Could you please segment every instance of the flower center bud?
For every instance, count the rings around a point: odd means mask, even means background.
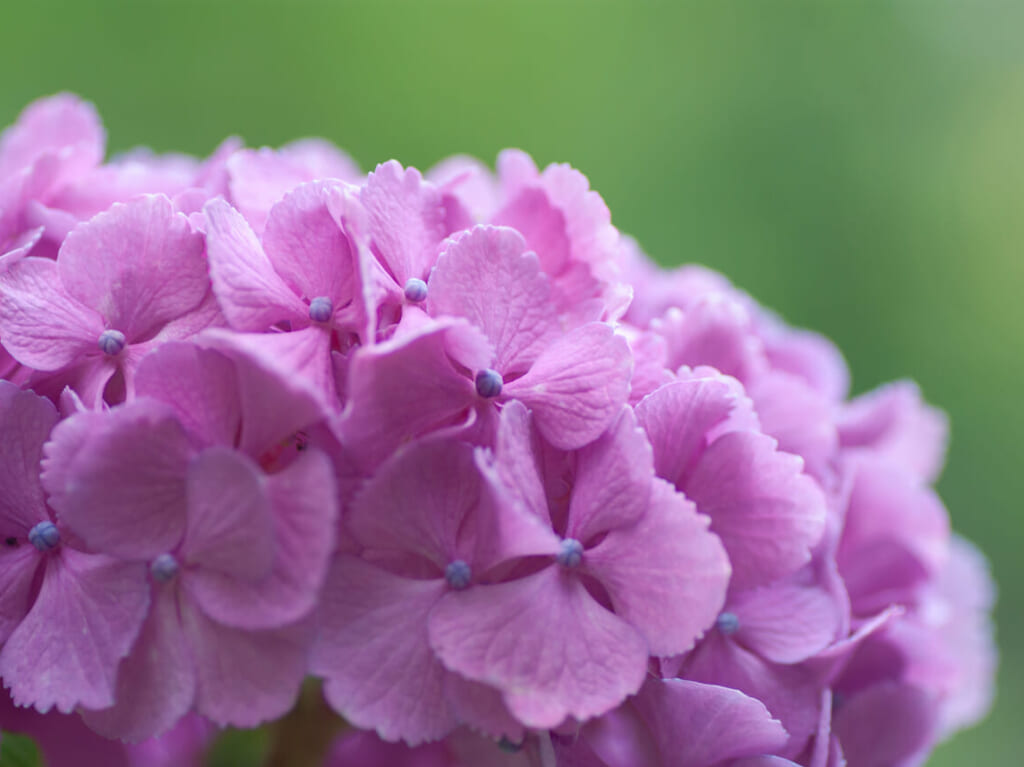
[[[723,635],[730,635],[735,633],[739,628],[739,619],[733,612],[722,612],[718,617],[716,621],[716,627]]]
[[[58,529],[51,521],[43,521],[32,527],[28,535],[29,540],[36,549],[42,552],[49,551],[55,548],[60,542],[61,537]]]
[[[517,753],[523,750],[523,744],[512,741],[507,736],[502,736],[499,740],[497,744],[500,749],[508,753]]]
[[[117,330],[109,329],[102,332],[98,339],[98,348],[105,354],[109,356],[115,356],[121,353],[125,346],[126,342],[126,338],[124,334]]]
[[[427,298],[428,292],[428,286],[423,280],[416,278],[410,278],[406,283],[404,289],[405,298],[409,301],[415,303],[423,302]]]
[[[150,570],[154,580],[160,583],[167,583],[174,579],[178,573],[180,568],[178,560],[170,553],[159,554],[151,563]]]
[[[483,369],[478,372],[475,377],[475,385],[477,393],[484,398],[493,398],[500,395],[503,387],[503,378],[498,372],[492,369]]]
[[[334,309],[332,301],[327,297],[321,296],[311,299],[309,310],[309,316],[312,321],[320,323],[324,323],[329,321],[333,313]]]
[[[470,565],[462,560],[455,560],[448,564],[445,570],[445,578],[449,586],[455,590],[463,590],[469,586],[472,578],[472,573]]]
[[[565,568],[572,569],[579,566],[582,560],[583,554],[583,547],[579,540],[569,538],[561,540],[560,550],[556,557],[558,564]]]

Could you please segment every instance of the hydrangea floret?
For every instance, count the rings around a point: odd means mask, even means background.
[[[609,210],[581,173],[564,164],[539,170],[523,151],[503,151],[495,172],[469,157],[450,158],[426,173],[389,161],[366,174],[327,141],[305,140],[277,149],[247,149],[231,138],[205,160],[138,152],[105,161],[105,134],[91,104],[64,93],[33,103],[0,138],[0,714],[0,728],[35,737],[51,767],[197,765],[221,728],[274,728],[272,764],[450,767],[910,767],[921,764],[937,742],[982,718],[991,703],[995,658],[990,619],[994,590],[982,554],[955,534],[933,485],[943,463],[948,423],[907,381],[849,399],[846,363],[826,338],[790,327],[720,276],[698,265],[662,270],[612,225]],[[293,722],[306,716],[324,724],[316,737]]]

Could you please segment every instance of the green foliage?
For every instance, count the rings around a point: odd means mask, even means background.
[[[27,736],[17,735],[4,732],[0,738],[0,767],[42,767],[42,761],[38,748],[33,740]]]

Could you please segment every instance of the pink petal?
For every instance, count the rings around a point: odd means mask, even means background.
[[[31,602],[33,581],[39,568],[39,552],[25,541],[21,541],[14,549],[4,544],[0,550],[0,647],[24,619],[32,604]]]
[[[632,362],[628,346],[624,338],[615,335],[612,327],[599,323],[591,323],[570,332],[546,347],[526,374],[506,385],[502,397],[510,399],[519,399],[533,411],[538,429],[553,445],[562,449],[575,449],[595,439],[612,423],[628,396]]]
[[[429,621],[430,643],[445,667],[469,678],[503,689],[508,710],[527,727],[548,728],[559,724],[569,715],[581,720],[608,712],[641,686],[646,672],[647,655],[646,642],[626,623],[599,605],[577,578],[552,566],[522,579],[491,586],[479,586],[447,594],[434,609]]]
[[[570,257],[571,248],[566,229],[566,219],[562,212],[555,207],[544,190],[537,188],[528,188],[520,191],[517,196],[494,215],[492,223],[518,230],[529,244],[529,248],[538,254],[544,272],[553,276],[558,275],[564,268]]]
[[[44,495],[39,479],[42,448],[58,418],[56,410],[50,401],[29,391],[23,391],[7,381],[0,381],[0,457],[0,487],[4,488],[0,496],[0,536],[23,538],[36,523],[48,519]]]
[[[733,689],[683,680],[652,680],[645,685],[633,703],[652,731],[665,761],[683,767],[713,767],[728,759],[774,752],[786,742],[786,733],[761,702]]]
[[[130,655],[122,661],[118,671],[115,695],[116,702],[111,708],[82,711],[83,718],[92,729],[104,736],[132,742],[142,741],[168,730],[191,708],[195,695],[196,677],[178,615],[178,589],[169,584],[154,590],[153,605]]]
[[[399,288],[403,288],[409,278],[425,279],[436,258],[440,243],[448,234],[446,223],[447,216],[440,190],[425,181],[415,168],[403,169],[399,163],[393,160],[378,166],[369,176],[361,192],[360,198],[369,215],[369,232],[375,253]]]
[[[210,275],[214,290],[224,314],[231,326],[239,330],[262,331],[285,319],[293,319],[303,322],[308,321],[308,308],[277,273],[245,219],[223,200],[217,199],[208,203],[204,208],[207,224],[206,241]]]
[[[93,548],[131,559],[146,559],[173,549],[184,534],[186,503],[186,473],[192,450],[186,435],[171,413],[152,401],[136,400],[133,404],[106,414],[80,413],[58,425],[48,446],[42,482],[50,494],[50,503],[66,523]],[[82,434],[86,423],[92,427],[83,441]]]
[[[195,308],[203,299],[209,287],[202,235],[193,232],[186,217],[175,212],[169,199],[161,195],[139,197],[128,203],[119,203],[77,227],[64,240],[57,261],[60,277],[69,294],[104,317],[108,327],[122,331],[131,342],[145,340],[168,322]]]
[[[185,598],[180,605],[181,620],[191,652],[197,676],[196,711],[220,726],[251,727],[282,716],[294,705],[306,668],[306,659],[311,633],[307,624],[298,624],[280,629],[255,632],[226,627],[208,618]]]
[[[457,719],[467,728],[496,740],[503,738],[513,743],[521,743],[527,735],[523,725],[512,716],[504,702],[501,691],[493,687],[469,680],[457,674],[447,672],[444,681],[445,696]]]
[[[845,448],[864,449],[904,467],[915,475],[928,482],[933,482],[941,472],[948,442],[949,423],[945,414],[923,402],[920,391],[914,382],[902,381],[884,386],[855,399],[844,408],[839,419],[840,442]]]
[[[526,510],[547,523],[551,523],[545,489],[539,472],[537,447],[532,427],[532,418],[526,407],[520,402],[510,401],[503,406],[500,417],[500,425],[497,435],[495,451],[495,468],[506,492],[520,502]]]
[[[841,619],[840,606],[828,591],[817,586],[792,583],[780,583],[770,586],[741,592],[729,601],[728,610],[739,618],[739,628],[734,637],[747,647],[768,660],[780,663],[796,663],[815,655],[836,639]]]
[[[844,703],[836,713],[833,726],[849,764],[856,767],[888,767],[916,764],[921,753],[931,745],[935,737],[936,703],[921,689],[888,681],[872,687]]]
[[[308,300],[322,296],[328,297],[337,310],[353,300],[359,289],[355,259],[346,234],[338,225],[327,206],[339,185],[335,182],[311,182],[296,187],[271,209],[263,236],[263,247],[274,269],[294,293]]]
[[[339,556],[331,570],[323,595],[320,635],[313,652],[312,669],[326,678],[325,693],[333,708],[358,727],[375,730],[384,740],[404,740],[411,745],[442,738],[458,724],[444,697],[445,669],[434,657],[427,640],[427,619],[430,611],[448,587],[443,580],[418,581],[396,576],[355,558]]]
[[[4,131],[0,139],[0,177],[9,176],[19,169],[29,166],[44,154],[61,153],[67,166],[66,174],[72,177],[92,167],[103,160],[105,136],[101,121],[93,105],[70,93],[61,93],[33,102],[21,113],[16,123]]]
[[[79,705],[90,708],[101,708],[113,705],[117,665],[128,653],[140,629],[149,606],[149,588],[143,564],[116,561],[106,556],[82,553],[64,546],[48,559],[41,589],[33,607],[0,651],[0,672],[17,705],[32,705],[44,712],[53,707],[67,714]]]
[[[732,587],[737,589],[768,582],[794,571],[810,559],[810,550],[820,539],[824,530],[826,504],[820,488],[803,472],[800,458],[776,451],[774,440],[764,435],[751,432],[733,432],[722,436],[705,451],[685,488],[686,495],[697,503],[698,510],[712,518],[711,529],[720,536],[729,554],[734,569]]]
[[[103,320],[97,313],[74,300],[62,285],[57,263],[47,259],[28,257],[17,262],[0,276],[0,336],[6,349],[21,363],[39,370],[57,370],[88,354],[100,355],[97,344],[104,327]]]
[[[577,452],[575,479],[570,503],[567,536],[585,543],[595,536],[613,529],[630,525],[642,517],[648,508],[654,475],[652,451],[644,433],[639,427],[633,410],[623,406],[616,420],[603,435]]]
[[[681,489],[686,489],[688,478],[695,464],[710,442],[715,429],[726,421],[737,405],[737,398],[723,377],[701,377],[666,384],[645,398],[636,408],[637,418],[647,434],[654,451],[655,470],[657,475],[672,482]]]
[[[534,255],[527,253],[523,238],[514,230],[496,227],[477,227],[450,240],[429,277],[428,311],[434,316],[448,315],[465,317],[485,334],[495,350],[494,368],[504,375],[525,371],[536,359],[545,345],[558,330],[557,316],[550,300],[548,282]]]
[[[245,580],[259,580],[268,575],[273,566],[274,552],[273,524],[269,499],[262,474],[249,458],[231,449],[217,446],[209,448],[190,461],[187,477],[187,524],[181,551],[188,564],[201,569],[188,574],[190,587],[195,587],[197,600],[206,609],[202,596],[206,591],[200,587],[203,570],[207,569]]]
[[[709,519],[696,513],[695,507],[668,484],[660,481],[653,486],[650,504],[642,518],[633,526],[614,529],[595,547],[586,551],[583,560],[586,571],[594,575],[608,592],[615,612],[644,635],[652,655],[665,656],[681,653],[692,648],[697,638],[713,624],[724,603],[730,574],[729,562],[718,538],[707,530]]]
[[[188,592],[208,615],[229,626],[252,629],[275,628],[292,623],[308,615],[315,605],[334,544],[333,532],[337,523],[337,502],[331,465],[326,456],[317,450],[305,453],[281,472],[265,477],[272,511],[274,553],[272,570],[266,577],[254,579],[230,577],[218,572],[199,571],[188,574]]]
[[[203,349],[189,343],[171,342],[152,352],[141,362],[136,375],[136,395],[140,397],[153,397],[171,408],[180,424],[201,444],[233,445],[239,430],[241,416],[237,393],[238,385],[235,368],[229,359],[216,351]]]
[[[341,442],[351,450],[363,466],[372,467],[408,439],[419,436],[449,421],[477,400],[471,379],[455,370],[447,355],[448,335],[457,332],[473,333],[472,328],[450,319],[444,323],[432,323],[418,332],[369,347],[362,347],[354,353],[350,362],[348,387],[349,399],[338,425]]]

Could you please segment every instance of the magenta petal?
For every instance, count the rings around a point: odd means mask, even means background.
[[[358,727],[375,729],[384,740],[404,740],[411,745],[442,738],[458,724],[444,697],[445,668],[435,659],[427,640],[427,619],[430,611],[448,587],[442,579],[421,581],[399,577],[353,557],[340,556],[332,568],[323,594],[320,634],[313,652],[312,669],[326,678],[325,693],[333,708]]]
[[[400,289],[409,278],[425,279],[436,258],[440,243],[447,235],[447,214],[440,190],[422,179],[421,173],[413,168],[403,169],[399,163],[393,160],[378,166],[369,176],[361,191],[360,198],[369,215],[369,232],[375,252]]]
[[[575,480],[572,492],[566,536],[585,542],[595,536],[613,529],[630,525],[642,518],[648,506],[654,477],[652,451],[644,433],[639,427],[632,409],[623,406],[617,419],[604,434],[577,452]]]
[[[711,433],[727,419],[737,404],[737,397],[723,377],[701,377],[670,383],[662,386],[646,397],[636,407],[636,416],[647,433],[654,452],[655,472],[685,491],[687,479],[695,463],[711,440]]]
[[[186,503],[186,473],[192,450],[181,426],[166,409],[151,400],[137,400],[130,405],[105,414],[86,412],[75,415],[55,427],[44,467],[43,482],[50,495],[50,503],[66,523],[93,548],[132,559],[145,559],[173,549],[179,542],[184,531]],[[81,434],[88,423],[90,427],[84,441]]]
[[[472,381],[454,368],[447,355],[447,334],[454,332],[471,332],[473,328],[449,322],[426,325],[421,331],[370,347],[363,347],[354,352],[350,365],[348,387],[349,399],[338,426],[343,444],[355,453],[364,466],[372,467],[406,440],[423,434],[451,419],[473,403],[476,397]]]
[[[494,368],[504,375],[525,371],[540,353],[544,345],[558,330],[557,315],[549,297],[548,281],[540,269],[535,255],[526,252],[526,246],[520,234],[514,230],[500,227],[477,227],[450,240],[429,277],[428,309],[433,316],[463,316],[485,333],[495,350]]]
[[[98,338],[105,328],[100,315],[74,300],[62,285],[56,262],[40,258],[28,257],[14,264],[0,276],[0,333],[4,346],[19,362],[39,370],[55,370],[68,365],[86,353],[99,354],[97,347]]]
[[[353,300],[359,288],[354,258],[346,234],[338,225],[328,207],[328,202],[338,186],[337,182],[321,182],[306,183],[295,188],[271,209],[262,240],[265,252],[273,267],[293,292],[309,300],[322,296],[329,298],[336,310]]]
[[[5,177],[32,164],[44,154],[60,154],[67,164],[66,172],[70,177],[83,172],[103,161],[105,134],[99,117],[93,105],[70,93],[60,93],[36,101],[25,108],[14,125],[4,131],[0,139],[0,177]]]
[[[712,518],[711,529],[720,536],[729,554],[734,570],[732,588],[739,589],[770,581],[794,571],[810,559],[810,550],[820,539],[824,530],[826,504],[822,492],[810,477],[802,473],[802,461],[797,457],[777,451],[774,440],[764,435],[751,432],[732,432],[722,436],[705,451],[684,489],[688,497],[695,501],[699,510]]]
[[[908,767],[919,762],[920,755],[931,743],[935,735],[937,704],[921,689],[892,682],[886,682],[870,688],[840,706],[835,717],[833,726],[849,764],[853,767]]]
[[[533,411],[538,429],[553,445],[562,449],[575,449],[597,438],[613,421],[628,398],[632,362],[627,341],[615,334],[610,326],[599,323],[591,323],[574,330],[547,346],[526,374],[506,385],[502,397],[521,400]]]
[[[225,316],[232,327],[241,330],[262,331],[285,319],[308,320],[308,309],[277,273],[245,219],[222,199],[216,199],[208,203],[204,209],[207,222],[207,254],[213,287]]]
[[[262,474],[249,458],[229,448],[217,446],[210,448],[193,458],[188,468],[187,483],[187,525],[181,551],[189,565],[249,580],[260,580],[269,573],[273,565],[274,541],[270,504]],[[201,576],[199,571],[188,576]]]
[[[162,733],[172,727],[191,707],[195,694],[196,678],[178,615],[177,589],[168,585],[154,592],[153,605],[130,655],[121,664],[118,671],[114,706],[100,710],[82,712],[83,718],[92,729],[106,737],[138,742]]]
[[[512,401],[504,405],[501,412],[495,450],[495,464],[496,472],[508,494],[516,499],[526,510],[545,522],[550,522],[548,503],[539,469],[531,415],[523,403]]]
[[[0,547],[0,647],[18,626],[31,607],[32,585],[40,562],[39,554],[35,548],[24,541],[15,548]]]
[[[294,704],[305,672],[310,633],[308,625],[298,624],[280,629],[255,632],[226,627],[209,618],[184,598],[180,604],[181,617],[197,676],[196,711],[220,726],[253,727],[265,721],[282,717]]]
[[[645,674],[648,654],[644,640],[629,625],[598,604],[577,578],[555,567],[550,567],[516,581],[448,593],[437,605],[429,619],[430,643],[446,668],[502,690],[511,713],[527,727],[548,728],[557,726],[568,716],[584,719],[606,713],[641,687]]]
[[[265,577],[254,579],[232,577],[219,572],[196,571],[188,574],[187,590],[208,615],[229,626],[252,629],[275,628],[293,623],[309,614],[315,604],[333,548],[337,509],[333,474],[327,457],[318,451],[309,451],[280,472],[269,476],[265,480],[273,513],[274,558],[272,571]]]
[[[466,727],[475,732],[482,733],[495,740],[504,738],[513,743],[521,743],[525,736],[525,730],[522,724],[513,717],[505,704],[500,690],[478,682],[472,681],[453,673],[445,673],[445,695],[458,720]]]
[[[771,715],[761,702],[733,689],[683,680],[652,680],[645,685],[633,703],[651,730],[665,762],[682,767],[713,767],[729,759],[775,752],[786,742],[786,731]]]
[[[0,535],[23,538],[33,525],[48,518],[44,496],[39,477],[42,448],[58,418],[56,410],[50,401],[29,391],[23,391],[7,381],[0,381],[0,457],[0,531]]]
[[[140,629],[149,606],[149,586],[142,563],[119,562],[103,555],[85,554],[63,546],[60,553],[49,558],[39,594],[31,610],[0,651],[0,672],[17,705],[32,705],[44,712],[53,707],[67,714],[79,705],[91,708],[112,706],[118,664],[128,653]]]
[[[166,323],[196,307],[206,294],[209,285],[206,262],[203,256],[203,238],[192,230],[186,217],[175,212],[169,199],[161,195],[152,195],[114,206],[75,228],[64,241],[57,261],[59,274],[66,289],[76,300],[102,314],[111,327],[123,332],[130,341],[142,340]]]
[[[823,588],[792,583],[780,583],[767,587],[743,591],[730,600],[728,610],[739,618],[739,628],[735,636],[737,640],[766,659],[779,663],[795,663],[804,660],[821,651],[835,640],[840,626],[840,606],[832,595]]]
[[[665,482],[653,485],[650,504],[644,516],[633,526],[612,530],[597,547],[585,551],[584,560],[586,570],[597,578],[608,592],[615,612],[638,630],[645,637],[651,654],[665,657],[692,649],[696,639],[712,624],[723,606],[730,573],[729,563],[719,539],[707,530],[709,519],[696,513],[695,506]]]

